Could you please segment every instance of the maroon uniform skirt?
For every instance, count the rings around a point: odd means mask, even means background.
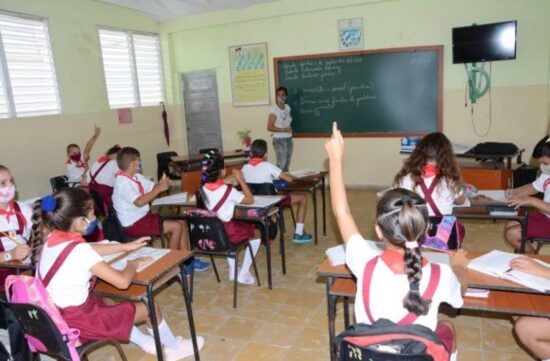
[[[224,226],[228,235],[232,244],[239,244],[250,239],[254,238],[254,224],[250,222],[246,222],[237,220],[232,220],[228,222],[224,222]]]
[[[544,214],[540,212],[536,212],[538,213],[533,213],[529,214],[527,222],[527,228],[526,233],[527,239],[540,238],[550,238],[550,219]]]
[[[130,226],[124,228],[126,232],[129,236],[160,236],[160,220],[157,214],[149,213],[147,215],[140,219]]]
[[[134,323],[135,309],[135,304],[131,302],[125,302],[112,305],[106,305],[100,297],[90,295],[85,303],[79,306],[71,306],[60,310],[63,317],[69,326],[80,330],[80,334],[79,339],[81,343],[97,340],[112,339],[122,342],[128,342],[132,327]]]
[[[283,199],[282,200],[280,204],[284,207],[291,206],[291,197],[289,193],[285,194]]]

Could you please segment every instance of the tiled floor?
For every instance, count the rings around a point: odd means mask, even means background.
[[[262,286],[238,286],[238,309],[232,309],[232,284],[226,278],[226,261],[220,258],[217,263],[223,268],[224,281],[217,284],[212,270],[196,275],[193,309],[198,333],[205,337],[206,342],[201,354],[201,359],[206,361],[307,360],[328,360],[328,344],[325,287],[324,280],[316,277],[316,266],[323,260],[325,248],[335,245],[340,241],[334,220],[328,212],[328,233],[326,238],[320,238],[318,247],[312,244],[298,246],[287,241],[287,276],[282,276],[279,255],[273,251],[273,290],[267,290],[265,252],[261,248],[258,258]],[[452,318],[458,330],[459,360],[515,360],[533,360],[518,345],[512,333],[512,323],[508,316],[479,314],[465,314]],[[502,238],[502,223],[467,221],[466,249],[484,251],[496,248],[507,249]],[[178,334],[188,336],[185,308],[178,283],[173,283],[155,295],[168,322]],[[373,225],[375,204],[375,196],[373,191],[349,191],[352,212],[363,236],[372,239],[374,235]],[[152,356],[145,355],[135,346],[126,344],[125,349],[130,360],[154,360]],[[97,351],[91,355],[90,360],[116,360],[112,350],[106,348]],[[341,311],[337,319],[337,331],[344,329]],[[307,231],[312,231],[311,211],[306,226]]]

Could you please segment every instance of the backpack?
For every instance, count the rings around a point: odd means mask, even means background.
[[[449,361],[449,354],[433,330],[425,326],[416,324],[398,325],[388,319],[380,319],[370,325],[361,323],[351,326],[335,338],[338,349],[339,361],[353,361],[357,360],[380,361]]]
[[[72,242],[64,248],[42,281],[39,272],[39,266],[36,267],[38,277],[23,275],[12,275],[8,276],[5,282],[6,297],[10,303],[21,304],[33,304],[38,306],[44,310],[50,317],[67,343],[67,345],[73,361],[80,361],[76,347],[80,345],[79,338],[80,331],[78,329],[70,328],[47,292],[46,288],[49,283],[57,271],[73,249],[79,244],[76,242]],[[46,347],[37,339],[29,335],[25,335],[28,344],[32,352],[47,352]]]

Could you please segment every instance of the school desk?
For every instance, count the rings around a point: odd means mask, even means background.
[[[321,171],[317,174],[299,178],[289,183],[286,187],[276,188],[282,192],[306,192],[310,193],[312,197],[313,207],[314,233],[314,242],[316,246],[318,243],[318,228],[317,205],[317,190],[321,189],[322,205],[322,218],[323,236],[326,236],[326,181],[327,171]]]
[[[158,322],[155,310],[153,292],[157,289],[165,284],[179,273],[182,281],[181,283],[183,296],[185,301],[188,320],[194,352],[195,360],[200,360],[193,317],[191,298],[188,287],[184,271],[184,262],[191,257],[191,253],[187,251],[177,250],[170,250],[168,253],[140,272],[135,274],[130,286],[124,290],[119,289],[105,282],[99,282],[93,290],[93,294],[98,296],[137,302],[138,301],[144,302],[148,309],[151,320],[157,352],[157,359],[160,361],[164,360],[158,328]],[[128,254],[127,253],[118,257],[112,261],[112,263]]]
[[[272,290],[272,275],[271,252],[271,246],[268,238],[269,234],[269,218],[277,213],[282,214],[280,204],[285,196],[254,196],[255,200],[254,204],[248,205],[236,204],[234,214],[234,219],[239,220],[256,223],[262,227],[262,243],[266,248],[268,283],[268,288]],[[284,218],[281,216],[278,217],[279,235],[279,249],[281,256],[283,274],[286,274],[285,248],[284,241]],[[168,204],[162,201],[162,198],[158,199],[163,206],[169,205],[184,208],[191,208],[196,207],[196,201],[191,199],[191,195],[186,202],[181,201]],[[164,219],[182,219],[182,216],[160,216]],[[251,215],[248,211],[253,209],[255,214]]]
[[[467,269],[467,277],[468,287],[490,289],[489,298],[480,298],[464,297],[464,306],[460,309],[476,311],[483,311],[516,315],[523,315],[541,317],[550,317],[550,293],[542,293],[513,282],[488,275],[473,270]],[[344,321],[346,328],[350,325],[349,308],[349,299],[355,297],[356,291],[356,280],[349,270],[345,265],[337,266],[332,266],[327,258],[317,268],[317,276],[326,277],[327,310],[329,333],[329,349],[331,360],[335,360],[335,347],[334,343],[335,331],[336,304],[339,297],[343,297],[344,307]],[[478,252],[468,252],[467,257],[472,260],[484,253]],[[546,262],[550,262],[550,256],[536,256]]]
[[[521,230],[522,236],[521,240],[520,253],[525,253],[525,246],[527,241],[526,237],[527,219],[527,210],[523,207],[520,208],[517,215],[512,214],[508,215],[491,215],[486,205],[473,205],[469,207],[457,207],[453,208],[453,215],[460,219],[483,220],[506,220],[517,221],[521,226]]]

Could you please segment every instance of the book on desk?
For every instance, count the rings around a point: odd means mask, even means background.
[[[494,250],[473,260],[468,264],[468,268],[479,272],[500,278],[502,278],[542,292],[550,292],[550,280],[528,274],[524,272],[516,270],[510,268],[510,261],[515,258],[522,256],[512,253],[504,252],[498,250]],[[534,259],[535,261],[540,263],[549,268],[550,264]]]
[[[487,209],[490,215],[495,216],[512,216],[518,215],[518,211],[513,207],[505,205],[486,205]]]

